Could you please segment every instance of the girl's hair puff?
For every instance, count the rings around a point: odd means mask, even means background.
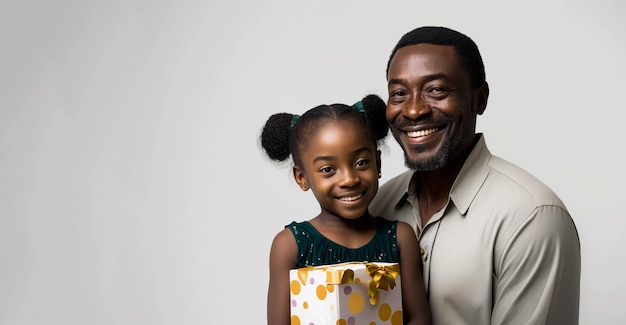
[[[300,152],[305,146],[310,136],[326,123],[334,121],[352,120],[363,126],[367,131],[372,142],[378,145],[388,134],[388,123],[386,119],[386,104],[379,96],[370,94],[364,97],[361,101],[364,113],[357,109],[358,103],[353,106],[343,104],[319,105],[309,110],[301,116],[287,113],[279,113],[271,115],[265,124],[260,135],[262,148],[271,160],[284,161],[291,156],[295,165],[301,165]]]

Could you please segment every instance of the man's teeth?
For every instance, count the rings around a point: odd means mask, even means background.
[[[407,135],[412,138],[424,136],[434,133],[437,131],[437,128],[430,128],[432,129],[428,129],[416,131],[411,131],[407,132]]]
[[[339,198],[339,200],[344,201],[353,201],[361,198],[362,196],[362,194],[360,194],[358,195],[349,197],[345,197]]]

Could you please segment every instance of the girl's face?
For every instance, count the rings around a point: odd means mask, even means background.
[[[335,215],[348,219],[354,219],[364,216],[368,211],[368,206],[378,191],[378,177],[380,169],[380,153],[370,139],[362,126],[353,121],[348,120],[328,123],[312,134],[301,154],[302,167],[294,166],[294,176],[299,185],[304,189],[311,188],[323,211]]]

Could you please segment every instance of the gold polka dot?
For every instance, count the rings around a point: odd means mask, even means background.
[[[402,325],[403,323],[403,318],[402,310],[397,310],[399,311],[394,312],[391,318],[391,324],[394,325]]]
[[[299,282],[295,280],[290,282],[290,289],[292,294],[297,295],[301,292],[301,286]]]
[[[350,312],[354,314],[358,314],[361,313],[364,307],[365,303],[364,297],[360,294],[356,292],[353,291],[348,298],[348,305]]]
[[[327,290],[325,285],[318,285],[316,289],[316,293],[319,300],[323,300],[326,298],[327,294]]]
[[[381,304],[378,310],[378,314],[379,318],[383,321],[388,321],[391,316],[391,314],[392,310],[390,305],[386,303],[382,303],[384,304]]]

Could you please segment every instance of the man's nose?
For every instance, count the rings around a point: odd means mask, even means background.
[[[424,100],[421,96],[415,96],[412,100],[408,101],[407,105],[403,111],[403,113],[408,119],[416,120],[420,117],[424,115],[431,114],[432,110],[428,102]]]

